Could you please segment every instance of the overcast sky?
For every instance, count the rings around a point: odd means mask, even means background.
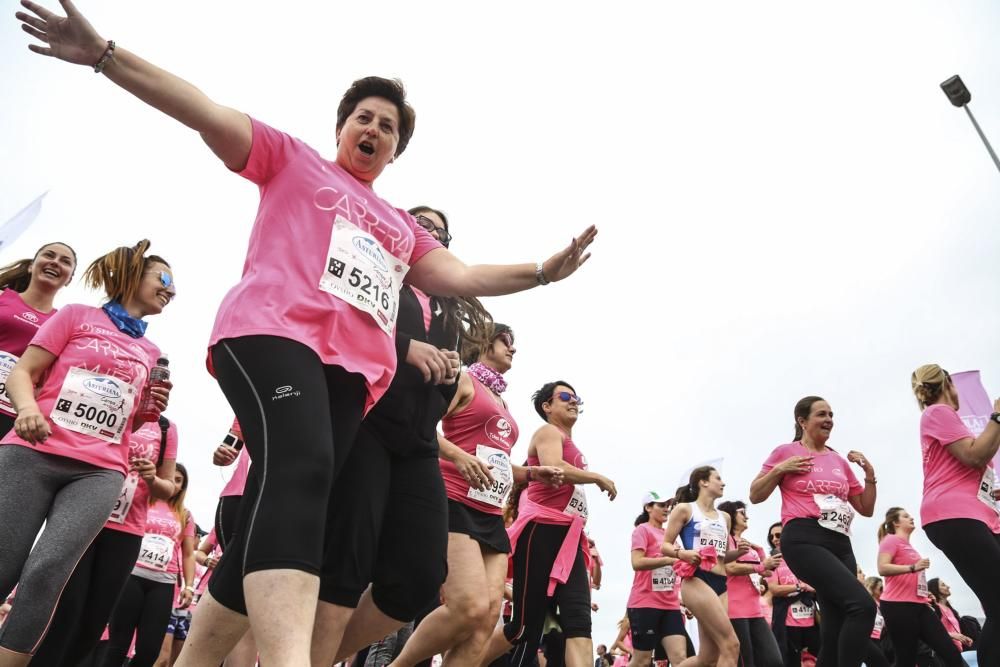
[[[569,281],[486,304],[516,331],[518,351],[506,396],[523,432],[514,454],[522,457],[538,421],[529,394],[548,379],[569,380],[587,402],[574,436],[593,468],[617,481],[620,498],[609,504],[592,489],[590,530],[606,559],[604,587],[596,592],[595,643],[611,642],[632,582],[628,540],[644,491],[676,489],[680,473],[701,460],[724,456],[728,498],[746,498],[750,481],[772,448],[792,438],[792,405],[807,393],[827,397],[836,413],[833,447],[861,450],[873,461],[880,481],[876,519],[891,505],[920,508],[919,419],[908,378],[917,365],[934,361],[953,371],[978,368],[991,395],[1000,394],[1000,363],[996,353],[1000,178],[962,111],[951,106],[937,84],[959,72],[974,93],[972,106],[986,132],[1000,142],[1000,11],[994,2],[770,3],[414,3],[217,3],[80,1],[79,7],[104,36],[195,83],[213,97],[305,140],[332,158],[336,104],[350,81],[370,73],[403,78],[418,114],[415,136],[405,154],[377,181],[376,191],[399,207],[427,203],[450,214],[454,252],[470,263],[534,261],[545,258],[591,222],[601,227],[591,263]],[[192,472],[190,504],[200,524],[208,526],[225,476],[209,460],[233,415],[203,363],[216,307],[240,275],[257,201],[256,187],[227,171],[192,132],[131,98],[100,75],[28,52],[9,0],[0,31],[0,148],[0,220],[8,218],[45,190],[51,190],[38,221],[0,260],[12,261],[55,239],[71,243],[84,264],[113,247],[147,238],[175,269],[179,298],[150,324],[149,335],[171,358],[175,389],[168,414],[179,425],[181,458]],[[931,573],[954,584],[954,605],[964,613],[982,613],[953,570],[919,531],[914,545],[933,561]],[[877,519],[855,521],[855,553],[866,572],[875,572]],[[760,542],[779,510],[778,497],[750,510],[751,538]],[[99,303],[99,296],[74,285],[57,302]]]

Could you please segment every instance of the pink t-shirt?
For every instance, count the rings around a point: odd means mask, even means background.
[[[824,454],[816,454],[808,450],[799,441],[777,446],[762,465],[761,472],[766,473],[782,462],[793,456],[813,456],[813,469],[807,473],[783,475],[779,485],[782,498],[781,520],[783,524],[795,518],[819,518],[820,510],[815,499],[816,495],[833,495],[845,501],[851,496],[860,495],[864,490],[851,469],[845,457],[830,448]]]
[[[36,391],[36,401],[53,432],[43,443],[29,444],[12,431],[3,437],[1,444],[26,446],[42,452],[83,461],[99,467],[127,473],[131,428],[150,369],[160,354],[159,349],[145,337],[134,339],[118,330],[101,309],[73,303],[63,308],[38,331],[31,344],[42,348],[58,357],[42,378],[41,385]]]
[[[882,601],[923,603],[927,602],[926,570],[918,572],[886,576],[884,588],[881,598]],[[890,554],[892,564],[907,566],[917,563],[921,558],[919,554],[912,546],[909,541],[894,534],[887,534],[879,544],[878,554]]]
[[[240,174],[260,187],[260,204],[252,231],[241,281],[229,291],[220,306],[210,340],[210,346],[224,339],[253,335],[269,335],[295,340],[313,349],[324,364],[337,365],[365,376],[369,391],[368,408],[387,390],[395,371],[396,355],[392,333],[398,295],[392,286],[400,284],[404,271],[396,262],[411,266],[440,244],[407,213],[391,206],[334,162],[326,160],[307,144],[251,118],[253,138],[248,162]],[[319,287],[334,280],[344,289],[349,278],[356,295],[349,301]],[[389,303],[389,314],[364,312],[353,304],[365,302],[377,309]],[[348,249],[331,253],[335,244]]]
[[[652,570],[639,570],[634,572],[632,589],[626,607],[630,609],[645,608],[667,610],[676,610],[680,609],[679,598],[680,581],[675,578],[671,564]],[[644,556],[652,558],[662,558],[661,546],[664,539],[664,529],[656,527],[647,522],[635,527],[631,540],[631,551],[641,550]]]
[[[491,488],[481,491],[472,489],[453,463],[443,459],[439,460],[447,498],[488,514],[501,515],[504,501],[513,483],[509,454],[519,435],[518,426],[507,408],[498,404],[489,391],[479,380],[470,376],[473,392],[472,400],[465,409],[442,420],[443,436],[467,453],[477,457],[493,466],[491,473],[495,480]]]
[[[26,304],[19,293],[6,287],[0,294],[0,385],[5,384],[7,376],[41,326],[56,313],[56,308],[45,314]],[[10,415],[16,414],[7,397],[4,389],[0,386],[0,412]]]
[[[992,460],[984,470],[968,467],[952,455],[947,446],[964,438],[974,438],[954,409],[947,405],[936,404],[928,407],[923,411],[920,422],[920,436],[923,459],[924,485],[920,514],[922,526],[938,521],[958,518],[979,520],[986,524],[993,533],[1000,533],[1000,515],[996,512],[997,503],[991,499],[993,473],[994,469]]]
[[[126,476],[119,499],[105,527],[134,535],[144,535],[146,527],[146,520],[150,497],[150,490],[145,481],[140,478],[137,472],[131,470]],[[163,433],[157,421],[146,423],[130,437],[128,459],[144,458],[157,463]],[[164,460],[177,458],[178,440],[176,424],[171,422],[167,432]]]
[[[187,520],[183,529],[175,514],[166,502],[156,501],[149,506],[143,543],[136,566],[145,569],[173,574],[181,573],[182,547],[184,538],[195,536],[195,522],[191,513],[187,510]]]
[[[789,596],[789,605],[786,617],[786,627],[812,627],[815,623],[813,606],[806,605],[799,600],[799,595]],[[768,579],[769,584],[792,585],[798,584],[799,580],[783,560]]]
[[[743,575],[727,576],[728,608],[728,615],[730,619],[739,619],[758,618],[762,617],[760,605],[760,594],[752,576],[748,574]],[[735,561],[742,564],[758,565],[765,559],[763,548],[755,545],[752,549],[742,556]],[[729,542],[729,549],[733,550],[737,548],[735,539],[731,536]]]
[[[962,634],[960,624],[953,611],[948,605],[939,605],[942,615],[941,620],[946,630],[949,634],[954,633]],[[966,650],[961,641],[952,639],[953,642],[960,651]]]

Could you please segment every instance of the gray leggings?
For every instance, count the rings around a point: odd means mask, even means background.
[[[47,454],[20,445],[1,445],[0,450],[0,599],[9,594],[17,583],[18,589],[12,610],[0,631],[0,647],[18,653],[33,654],[47,631],[51,617],[64,587],[81,557],[106,522],[119,495],[124,478],[120,472],[101,468],[73,459]],[[32,549],[36,534],[39,539]],[[38,535],[44,522],[45,530]]]

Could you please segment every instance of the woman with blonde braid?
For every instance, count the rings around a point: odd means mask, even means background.
[[[958,415],[959,395],[949,374],[935,363],[916,368],[911,377],[911,384],[921,410],[920,431],[924,477],[921,517],[923,528],[931,542],[945,554],[982,604],[985,618],[977,649],[979,665],[1000,665],[1000,573],[996,566],[1000,559],[1000,509],[993,495],[996,479],[993,460],[1000,446],[1000,398],[994,404],[994,411],[981,434],[975,438]]]
[[[53,305],[55,294],[70,282],[75,272],[77,261],[75,251],[65,243],[56,242],[43,245],[33,258],[26,258],[0,268],[0,353],[0,437],[13,429],[16,414],[5,392],[5,385],[9,373],[40,327],[57,312]]]
[[[8,377],[7,391],[18,414],[13,431],[0,438],[0,517],[18,516],[16,521],[0,520],[0,597],[5,597],[18,582],[18,603],[0,631],[0,666],[27,664],[46,633],[59,597],[75,566],[113,511],[130,465],[128,457],[131,435],[150,417],[139,410],[144,389],[153,398],[159,411],[166,408],[170,385],[147,387],[150,370],[161,353],[145,336],[145,316],[159,314],[175,295],[173,276],[165,259],[147,254],[150,242],[143,240],[134,247],[119,247],[90,264],[84,280],[91,287],[104,287],[108,301],[102,308],[73,304],[63,308],[41,327]]]

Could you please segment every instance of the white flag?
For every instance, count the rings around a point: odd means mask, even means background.
[[[49,192],[46,191],[0,227],[0,253],[7,249],[28,227],[37,217],[41,209],[42,201]]]
[[[689,483],[691,473],[697,468],[705,466],[708,466],[713,468],[719,472],[720,476],[722,475],[722,467],[724,462],[724,458],[715,458],[717,459],[706,460],[690,467],[681,477],[678,484],[679,486],[683,486]]]

